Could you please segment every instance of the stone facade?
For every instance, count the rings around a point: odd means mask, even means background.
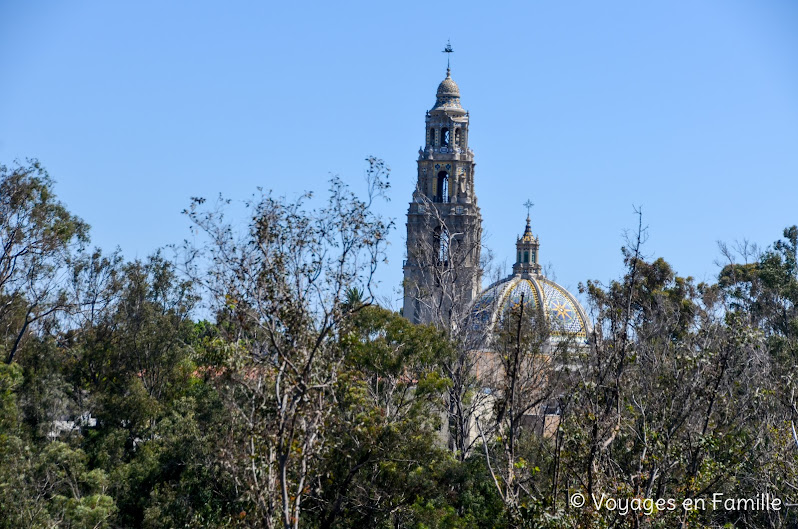
[[[435,104],[425,115],[425,146],[419,150],[417,184],[407,215],[407,258],[404,265],[404,292],[403,315],[415,323],[445,323],[452,320],[452,312],[469,307],[479,291],[481,282],[480,258],[481,240],[481,217],[474,188],[475,165],[473,152],[468,146],[469,128],[469,113],[461,107],[459,90],[447,68],[447,76],[438,87]]]

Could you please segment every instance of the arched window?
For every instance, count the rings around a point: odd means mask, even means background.
[[[444,127],[441,131],[441,145],[444,146],[449,146],[450,140],[449,129]]]
[[[437,264],[448,264],[449,256],[449,243],[450,243],[448,230],[444,226],[436,228],[434,242],[435,245],[436,259]]]
[[[461,131],[459,128],[455,129],[455,139],[454,141],[455,147],[460,147],[461,137]]]
[[[435,146],[435,140],[436,132],[434,128],[431,128],[429,134],[429,144],[433,146]]]
[[[518,251],[517,256],[517,262],[521,263],[521,253],[522,252]]]
[[[529,251],[524,251],[524,263],[528,263],[529,261]]]
[[[437,178],[437,183],[436,196],[434,201],[438,202],[449,203],[449,176],[448,172],[444,171],[439,171]]]
[[[534,251],[532,251],[531,256],[531,263],[535,263],[536,261],[536,252]]]

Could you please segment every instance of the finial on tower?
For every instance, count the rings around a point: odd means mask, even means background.
[[[530,211],[532,206],[533,208],[534,204],[529,200],[528,200],[523,204],[527,209],[527,224],[529,224],[531,219],[530,218]]]
[[[527,214],[526,225],[523,234],[518,238],[516,243],[517,255],[517,260],[513,268],[513,274],[540,274],[541,270],[538,259],[539,242],[532,233],[531,226],[530,211],[534,204],[528,199],[523,205],[527,208]]]
[[[450,43],[450,39],[447,39],[447,44],[445,48],[442,52],[447,54],[447,77],[450,77],[450,63],[449,59],[450,55],[454,51]]]

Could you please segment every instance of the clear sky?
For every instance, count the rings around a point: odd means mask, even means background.
[[[445,77],[446,56],[440,52],[450,38],[453,46],[452,73],[471,116],[470,143],[478,161],[475,184],[489,245],[509,274],[516,236],[523,230],[526,199],[533,200],[533,230],[541,239],[541,262],[551,265],[559,282],[572,289],[584,279],[609,280],[620,273],[624,229],[635,227],[632,205],[641,205],[650,234],[645,253],[670,260],[680,274],[710,280],[717,274],[717,241],[747,239],[765,246],[780,237],[783,228],[798,221],[798,1],[741,0],[450,2],[38,2],[0,0],[0,164],[32,156],[40,159],[57,182],[56,192],[69,208],[91,224],[93,243],[109,250],[119,245],[127,258],[144,257],[159,247],[188,237],[188,222],[179,214],[192,196],[246,198],[260,186],[292,198],[304,190],[324,190],[331,172],[358,187],[370,154],[384,159],[392,169],[391,203],[383,211],[397,221],[388,263],[380,273],[382,295],[398,299],[404,245],[404,218],[416,177],[416,157],[424,135],[424,112],[433,105],[436,86]]]

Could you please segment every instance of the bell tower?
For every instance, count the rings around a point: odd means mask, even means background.
[[[403,315],[415,323],[432,323],[444,326],[452,324],[468,311],[481,286],[481,270],[479,266],[481,245],[481,218],[474,189],[475,164],[473,151],[469,147],[469,113],[461,107],[459,89],[447,67],[446,77],[438,86],[435,104],[425,115],[424,147],[419,150],[416,188],[407,214],[407,258],[404,265],[404,292]]]

